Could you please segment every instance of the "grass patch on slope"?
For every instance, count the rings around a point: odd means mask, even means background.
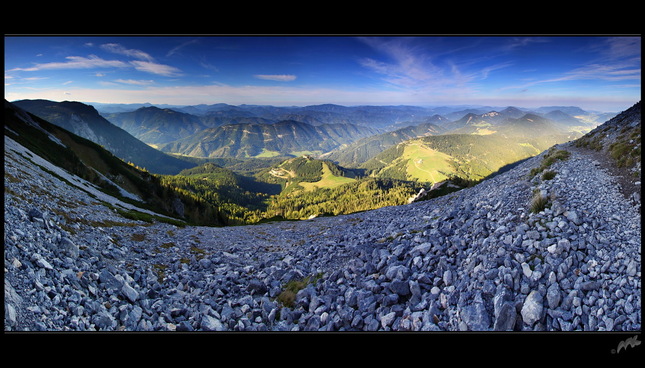
[[[344,184],[350,183],[355,181],[356,179],[339,176],[334,175],[331,171],[326,163],[323,163],[322,168],[322,176],[320,180],[316,182],[301,182],[298,184],[306,190],[304,191],[313,191],[319,188],[334,188]]]
[[[570,156],[570,152],[563,150],[553,149],[549,149],[543,158],[543,159],[538,167],[532,169],[529,174],[531,178],[540,173],[541,173],[548,168],[553,164],[559,160],[567,160]]]

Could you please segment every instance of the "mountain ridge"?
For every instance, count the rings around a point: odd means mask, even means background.
[[[59,126],[77,135],[90,140],[105,147],[112,153],[126,161],[132,162],[153,172],[162,173],[175,173],[189,167],[191,164],[167,155],[152,148],[135,138],[124,130],[112,124],[103,118],[94,107],[82,103],[66,101],[58,103],[46,100],[22,100],[13,102],[13,104],[49,122]]]
[[[115,196],[119,201],[128,203],[126,210],[141,212],[142,208],[147,211],[154,211],[165,217],[182,222],[189,220],[195,223],[218,225],[224,224],[216,209],[206,206],[190,197],[163,186],[155,175],[129,164],[105,148],[90,140],[79,136],[57,125],[44,120],[5,100],[5,136],[30,151],[29,155],[37,155],[50,164],[60,169],[66,175],[72,175],[81,181],[108,195]],[[193,210],[193,215],[187,216],[188,210]]]
[[[192,144],[192,148],[186,148],[186,142],[173,142],[182,139],[205,140],[206,129],[243,123],[274,124],[287,120],[291,120],[316,126],[326,126],[330,124],[349,124],[376,129],[382,133],[432,123],[436,124],[443,132],[488,134],[492,131],[489,127],[498,125],[506,118],[519,118],[526,114],[537,114],[542,117],[550,117],[557,125],[567,125],[579,133],[584,133],[593,127],[598,115],[578,108],[564,106],[542,107],[534,110],[510,106],[497,108],[493,107],[474,107],[460,110],[461,107],[376,106],[345,106],[333,104],[282,107],[267,105],[230,105],[220,104],[188,106],[164,106],[165,116],[151,114],[147,119],[151,125],[133,122],[130,116],[136,113],[142,115],[144,111],[151,111],[150,106],[138,107],[136,111],[113,113],[105,105],[99,106],[105,111],[104,116],[116,125],[124,127],[133,135],[156,148],[160,148],[159,144],[163,144],[164,151],[185,157],[186,154],[199,155],[203,157],[223,157],[229,155],[240,158],[248,155],[234,146],[234,140],[230,141],[228,148],[221,149],[222,142],[216,147],[209,149]],[[340,156],[339,163],[346,165],[366,160],[365,155],[374,155],[375,150],[382,150],[375,141],[357,149],[362,152],[349,153],[344,144],[338,147],[347,153],[319,152],[324,155]],[[171,111],[177,111],[177,115],[188,114],[184,120],[189,116],[192,124],[188,127],[179,120],[173,120]],[[258,154],[276,155],[275,151]],[[561,110],[566,110],[576,116],[566,114]],[[439,114],[445,114],[456,119],[447,118]],[[191,138],[186,138],[189,133],[196,134]],[[347,154],[355,158],[348,159]]]
[[[163,152],[177,153],[189,156],[206,157],[247,157],[287,155],[298,155],[302,153],[326,152],[359,138],[375,134],[376,130],[366,127],[350,124],[331,124],[313,125],[292,120],[285,120],[270,124],[231,124],[202,130],[190,136],[157,146]]]

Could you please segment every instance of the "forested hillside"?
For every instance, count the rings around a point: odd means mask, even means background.
[[[216,207],[224,216],[228,225],[256,223],[267,220],[278,220],[282,219],[295,220],[327,215],[346,214],[379,208],[385,206],[404,204],[422,187],[417,183],[392,179],[368,178],[357,176],[356,172],[345,169],[329,161],[317,160],[306,156],[286,160],[263,170],[253,177],[239,175],[212,163],[207,163],[172,176],[159,176],[161,183],[188,195],[192,195]]]
[[[217,209],[200,198],[193,193],[180,191],[161,182],[158,175],[152,174],[125,162],[94,142],[76,135],[56,125],[52,124],[5,101],[5,135],[9,137],[53,164],[95,185],[102,191],[123,201],[154,212],[180,220],[163,219],[172,222],[220,226],[225,224],[225,219]],[[123,214],[133,217],[151,218],[143,214],[131,211]]]

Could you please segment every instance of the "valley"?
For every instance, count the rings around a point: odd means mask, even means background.
[[[27,100],[14,102],[17,106],[100,145],[155,178],[164,189],[160,193],[176,192],[200,207],[200,211],[173,211],[178,219],[213,225],[235,225],[256,223],[270,219],[296,220],[331,214],[337,215],[408,203],[420,190],[426,190],[436,183],[450,181],[454,190],[473,185],[507,166],[538,154],[552,145],[569,141],[592,129],[606,115],[563,107],[542,108],[535,111],[512,107],[502,108],[484,107],[463,109],[442,107],[426,108],[407,106],[356,106],[320,105],[297,108],[293,107],[212,105],[164,107],[147,106],[137,107],[101,105],[91,106],[78,103]],[[217,215],[211,221],[199,214],[205,211]],[[178,206],[159,202],[167,211]],[[125,133],[133,143],[123,146]],[[576,113],[575,118],[562,110]],[[131,189],[136,195],[142,189]]]

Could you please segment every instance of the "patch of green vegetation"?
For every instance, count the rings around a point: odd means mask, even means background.
[[[575,140],[574,145],[575,147],[591,149],[591,150],[600,151],[603,149],[603,144],[602,142],[603,138],[609,130],[609,127],[604,127],[590,134],[585,135]]]
[[[213,163],[207,163],[197,167],[183,171],[178,175],[169,175],[159,176],[161,184],[183,195],[182,203],[188,199],[201,207],[201,211],[192,211],[189,217],[203,219],[202,222],[212,222],[212,218],[220,216],[222,224],[235,225],[255,222],[261,218],[260,213],[265,207],[269,194],[260,192],[264,189],[261,184],[256,186],[253,180],[236,174]],[[214,211],[208,213],[209,208]]]
[[[636,162],[640,161],[640,145],[634,139],[628,140],[621,140],[611,144],[608,148],[609,148],[609,154],[616,162],[616,167],[632,167]]]
[[[303,279],[299,280],[294,280],[290,281],[284,285],[284,289],[277,297],[277,301],[286,307],[292,308],[294,305],[295,299],[298,292],[306,287],[310,284],[314,284],[324,276],[320,273],[312,277],[308,276]]]
[[[541,195],[540,191],[536,191],[532,197],[529,210],[533,213],[538,213],[542,211],[546,208],[549,203],[547,198],[546,197]]]
[[[195,255],[197,259],[201,259],[205,257],[208,253],[206,250],[199,248],[195,246],[191,246],[190,251],[191,253]]]
[[[311,191],[302,191],[292,194],[288,193],[273,197],[264,215],[268,218],[276,217],[287,219],[306,219],[312,216],[320,216],[346,214],[370,210],[386,206],[406,204],[407,200],[418,192],[420,186],[416,183],[389,179],[365,178],[331,188],[321,188]]]
[[[542,177],[543,180],[549,180],[553,179],[556,175],[556,172],[551,170],[548,170],[543,172]]]
[[[266,218],[261,219],[256,223],[260,224],[277,222],[290,221],[296,221],[295,219],[291,219],[283,218],[285,217],[278,215],[277,215]]]
[[[318,188],[334,188],[341,185],[348,183],[354,182],[355,179],[342,176],[337,176],[332,173],[329,167],[326,163],[323,163],[322,168],[322,175],[320,180],[315,182],[300,182],[299,185],[304,188],[305,191],[312,191]]]
[[[134,241],[141,241],[145,240],[145,234],[137,233],[131,235],[131,240]]]
[[[12,175],[5,172],[5,180],[11,183],[21,182],[22,180]]]
[[[480,180],[487,177],[508,165],[512,164],[533,156],[555,143],[547,139],[507,137],[498,133],[486,135],[460,134],[450,134],[424,137],[408,141],[387,149],[366,162],[360,167],[365,169],[373,176],[392,178],[402,180],[410,180],[407,176],[410,172],[420,174],[425,172],[426,178],[434,182],[457,176],[469,180]],[[415,144],[426,149],[413,149],[407,147]],[[433,171],[437,174],[434,178],[427,173]],[[404,164],[400,164],[406,155],[408,159]],[[439,174],[445,177],[439,178]]]
[[[165,271],[168,267],[167,265],[159,264],[154,264],[153,267],[153,272],[157,275],[157,279],[159,283],[162,283],[165,278]]]
[[[288,153],[290,154],[297,157],[308,155],[314,156],[319,155],[323,153],[323,151],[318,150],[316,151],[293,151]]]
[[[531,170],[529,175],[531,178],[547,169],[553,164],[559,160],[567,160],[570,156],[570,152],[565,150],[561,150],[552,148],[547,151],[542,160],[539,166]]]

